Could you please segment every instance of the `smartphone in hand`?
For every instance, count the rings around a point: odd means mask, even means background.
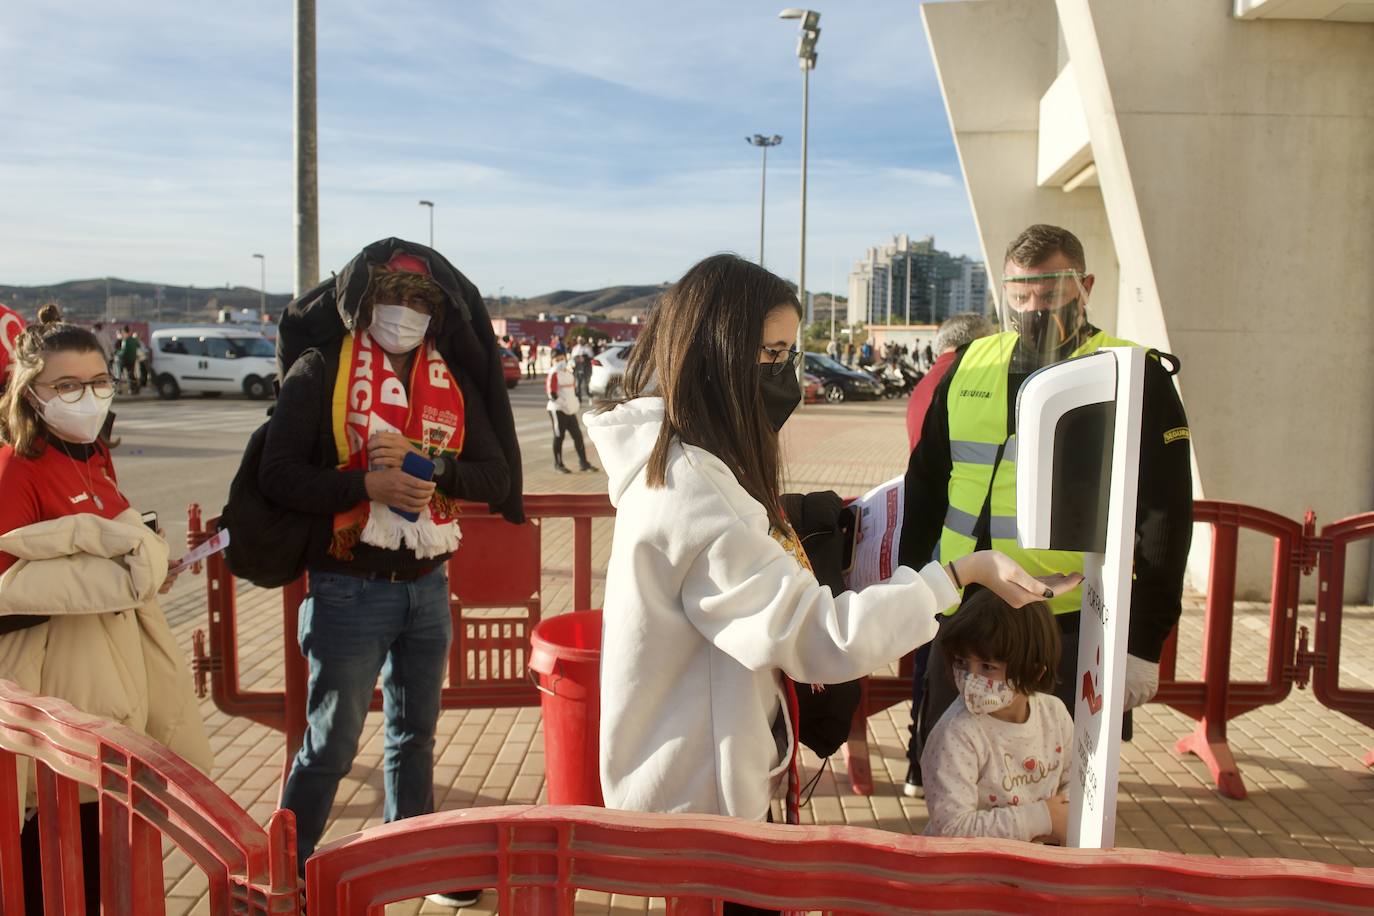
[[[141,513],[141,522],[155,534],[159,534],[158,514],[154,511],[149,511]]]
[[[422,480],[427,481],[432,480],[435,470],[435,462],[415,452],[408,452],[403,459],[401,470],[405,473]],[[391,507],[391,511],[410,521],[414,522],[418,520],[419,514],[404,511]]]

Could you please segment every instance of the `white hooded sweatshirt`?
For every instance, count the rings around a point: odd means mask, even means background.
[[[934,637],[935,615],[959,600],[944,569],[934,562],[919,573],[900,567],[888,582],[835,597],[769,535],[768,516],[721,460],[703,449],[675,444],[668,455],[665,487],[649,488],[644,471],[664,418],[661,398],[636,399],[605,413],[588,415],[585,422],[608,474],[610,499],[618,510],[605,594],[601,678],[600,770],[606,806],[637,811],[709,813],[762,821],[768,813],[773,778],[786,770],[794,734],[788,722],[788,750],[781,757],[770,727],[785,704],[780,672],[803,684],[844,682],[872,672]]]

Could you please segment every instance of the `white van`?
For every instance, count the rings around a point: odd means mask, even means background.
[[[224,326],[163,328],[152,332],[151,373],[159,398],[174,399],[185,393],[199,393],[212,396],[228,392],[241,392],[256,400],[273,396],[276,371],[275,347],[272,342],[260,333]]]

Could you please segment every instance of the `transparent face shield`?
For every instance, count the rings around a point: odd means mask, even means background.
[[[1080,343],[1087,324],[1086,315],[1087,294],[1082,275],[1075,271],[1022,274],[1003,276],[1001,319],[1002,331],[1018,333],[1019,341],[1013,360],[1013,370],[1032,371],[1068,357]]]

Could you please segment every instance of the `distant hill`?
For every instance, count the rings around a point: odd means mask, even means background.
[[[167,285],[113,278],[99,278],[69,281],[43,286],[17,286],[0,284],[0,301],[19,311],[27,319],[32,319],[40,305],[55,301],[62,309],[66,317],[83,320],[97,320],[110,316],[116,321],[197,321],[213,319],[221,309],[258,309],[261,297],[258,290],[242,286],[213,288]],[[292,298],[284,294],[267,294],[266,311],[275,318]]]
[[[211,288],[165,285],[115,278],[66,281],[46,286],[17,286],[0,284],[0,301],[20,311],[27,318],[31,320],[41,303],[56,301],[71,319],[98,320],[111,315],[115,321],[213,321],[220,309],[258,309],[259,291],[243,286]],[[494,316],[533,318],[542,312],[554,315],[586,314],[607,320],[628,320],[631,316],[643,315],[667,286],[663,285],[622,285],[587,291],[560,290],[529,298],[487,298],[488,309]],[[267,294],[266,311],[276,318],[292,299],[285,294]],[[828,294],[816,294],[817,311],[828,307]]]
[[[547,312],[555,314],[586,313],[609,319],[624,318],[644,313],[663,290],[665,286],[655,285],[623,285],[588,291],[562,290],[518,301],[513,305],[528,318],[539,312]]]

